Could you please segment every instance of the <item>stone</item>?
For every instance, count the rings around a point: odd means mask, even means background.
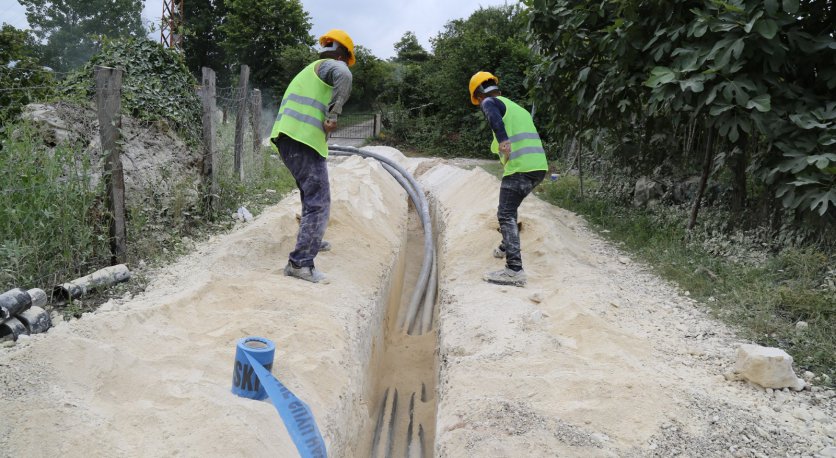
[[[607,442],[610,440],[609,436],[603,433],[593,433],[591,436],[592,439],[599,443]]]
[[[625,264],[625,265],[630,263],[630,259],[629,258],[625,256],[622,256],[618,258],[618,260],[621,264]]]
[[[646,177],[641,177],[636,183],[634,190],[633,203],[635,207],[643,207],[651,204],[651,202],[656,201],[664,194],[663,184]]]
[[[828,446],[818,452],[818,456],[819,455],[826,458],[836,458],[836,446]]]
[[[806,330],[809,326],[807,322],[803,321],[798,321],[795,326],[796,330],[801,331],[802,331]]]
[[[810,371],[805,371],[802,376],[805,381],[810,382],[815,376],[816,375],[812,372]]]
[[[796,376],[792,368],[793,358],[781,349],[750,344],[743,344],[738,349],[732,378],[738,380],[745,380],[765,388],[790,388],[796,391],[802,390],[806,385],[804,381]]]
[[[820,410],[817,409],[812,412],[812,416],[815,421],[822,423],[828,423],[832,421],[831,417],[829,416],[825,413]]]
[[[543,319],[545,314],[541,311],[537,310],[525,316],[523,319],[526,323],[533,323],[539,321]]]
[[[813,415],[806,409],[799,407],[794,409],[793,409],[791,413],[794,418],[805,421],[809,421],[813,420]]]
[[[543,300],[543,294],[539,292],[535,292],[537,293],[534,293],[529,296],[529,300],[530,300],[535,303],[541,303]]]

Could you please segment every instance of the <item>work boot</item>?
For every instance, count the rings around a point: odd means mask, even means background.
[[[504,251],[500,246],[494,248],[493,253],[493,257],[500,259],[501,259],[505,258],[506,254],[505,249]]]
[[[324,240],[322,240],[320,244],[319,251],[320,252],[330,251],[332,249],[332,245],[328,241]]]
[[[487,282],[503,285],[509,285],[521,287],[526,285],[527,278],[526,274],[523,270],[515,271],[506,267],[501,270],[486,273],[483,278]]]
[[[296,267],[290,262],[284,267],[284,275],[294,277],[314,283],[319,283],[326,284],[330,283],[326,275],[319,271],[314,267]]]

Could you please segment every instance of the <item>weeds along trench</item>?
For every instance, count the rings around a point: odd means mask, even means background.
[[[372,152],[348,147],[332,147],[331,154],[338,156],[357,155],[377,159],[383,166],[406,190],[413,205],[409,206],[406,240],[389,283],[389,292],[382,332],[373,347],[369,370],[370,390],[367,394],[370,422],[356,447],[357,456],[384,457],[433,457],[436,415],[436,391],[437,369],[436,334],[433,327],[437,296],[437,270],[433,224],[428,203],[421,188],[409,173],[392,160]]]

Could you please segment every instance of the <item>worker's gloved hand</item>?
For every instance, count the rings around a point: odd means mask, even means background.
[[[510,157],[511,149],[511,142],[507,140],[500,143],[499,144],[499,149],[500,153],[504,156],[503,164],[508,162]]]
[[[336,129],[337,125],[337,121],[335,120],[328,120],[326,119],[323,124],[323,127],[326,133],[330,133]]]

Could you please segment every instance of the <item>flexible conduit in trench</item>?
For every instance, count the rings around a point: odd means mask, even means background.
[[[433,456],[436,409],[435,389],[437,376],[436,337],[432,331],[437,285],[437,269],[434,237],[429,205],[422,189],[413,177],[396,162],[387,157],[370,151],[350,147],[328,146],[333,156],[358,156],[375,159],[404,187],[414,207],[410,212],[404,248],[398,273],[390,281],[394,288],[387,310],[382,348],[377,348],[370,371],[372,383],[370,394],[369,428],[355,450],[356,455],[377,458],[403,457],[410,458],[428,458]],[[420,270],[416,276],[417,261],[422,252]],[[415,285],[410,294],[409,286],[413,277]]]
[[[329,145],[330,154],[337,156],[347,156],[356,155],[378,160],[382,165],[405,189],[419,214],[424,234],[424,250],[421,270],[410,301],[408,307],[399,311],[398,326],[409,334],[424,334],[432,328],[432,320],[437,284],[437,269],[435,257],[435,248],[428,202],[420,184],[400,164],[385,156],[373,152],[352,147]]]

